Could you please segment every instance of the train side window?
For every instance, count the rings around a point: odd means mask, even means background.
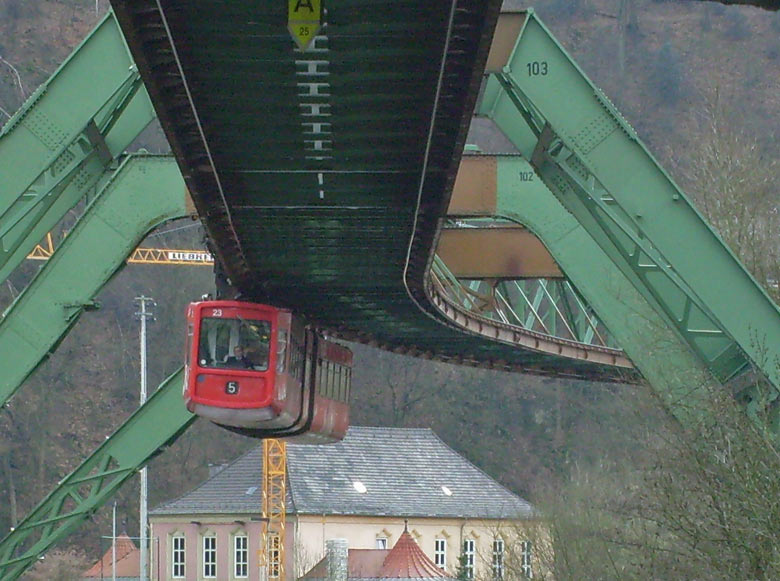
[[[323,387],[323,397],[329,397],[330,391],[330,384],[332,371],[330,361],[326,360],[324,362]]]
[[[342,371],[342,388],[341,401],[346,402],[347,400],[347,396],[349,369],[345,367]]]
[[[277,362],[276,371],[279,373],[283,373],[286,368],[287,340],[287,333],[285,330],[279,329],[277,333]]]
[[[194,325],[190,322],[187,327],[186,349],[185,354],[185,366],[189,368],[191,360],[191,355],[193,338],[194,334]]]
[[[335,370],[335,376],[334,380],[335,386],[333,395],[333,399],[339,400],[341,399],[342,375],[342,367],[338,364],[334,364]]]

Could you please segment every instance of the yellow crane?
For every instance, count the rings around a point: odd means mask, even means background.
[[[283,581],[285,577],[285,557],[286,489],[286,442],[275,439],[263,439],[262,520],[263,524],[258,558],[261,579]],[[205,266],[214,265],[213,256],[204,250],[148,248],[138,247],[126,261],[135,264]],[[55,250],[53,238],[50,232],[44,241],[33,249],[27,258],[33,260],[48,260],[53,254]]]
[[[263,480],[262,503],[263,529],[258,559],[260,564],[261,578],[285,580],[285,557],[286,489],[286,442],[276,439],[263,439]]]
[[[135,249],[127,260],[128,263],[139,264],[174,265],[203,266],[210,266],[214,264],[213,256],[208,252],[203,250],[150,248],[139,247]],[[55,250],[52,234],[48,233],[43,242],[35,246],[33,250],[28,254],[27,258],[33,260],[48,260],[53,254]]]

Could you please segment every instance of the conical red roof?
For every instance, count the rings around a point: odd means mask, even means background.
[[[117,577],[139,577],[140,573],[140,552],[133,542],[125,533],[116,537],[116,565],[117,569],[116,573]],[[94,564],[83,576],[86,578],[98,577],[96,578],[111,578],[112,572],[113,551],[110,547],[101,560]]]
[[[433,563],[425,554],[406,529],[400,537],[395,545],[385,559],[378,578],[413,578],[417,579],[424,578],[448,578],[447,574]]]

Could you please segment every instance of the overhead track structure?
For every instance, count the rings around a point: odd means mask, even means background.
[[[39,363],[51,352],[83,311],[95,306],[94,295],[116,271],[144,234],[161,222],[188,214],[185,186],[171,157],[137,154],[113,161],[104,156],[102,168],[89,166],[93,155],[88,151],[82,168],[90,167],[90,186],[83,191],[93,195],[75,226],[58,249],[40,247],[35,257],[48,261],[30,284],[5,313],[0,324],[0,349],[18,364],[8,369],[2,387],[2,401],[6,401]],[[87,518],[156,453],[189,425],[193,418],[176,403],[180,378],[174,377],[161,388],[164,393],[151,399],[73,473],[60,484],[22,524],[0,543],[0,574],[5,580],[17,578],[55,543]],[[112,42],[124,47],[120,35],[104,35],[113,21],[109,16],[76,51],[114,53]],[[138,133],[147,122],[147,115],[135,115],[131,110],[118,108],[114,119],[106,127],[122,127],[126,140]],[[60,160],[42,151],[37,154],[38,175],[57,173],[56,168],[44,169]],[[18,244],[18,250],[26,247],[44,230],[31,215],[27,236]],[[13,119],[33,118],[37,115],[35,107],[43,103],[56,110],[57,100],[30,103]],[[47,86],[56,87],[55,80],[67,79],[71,69],[64,65]],[[25,133],[15,133],[7,128],[0,146]],[[47,227],[55,217],[55,212],[36,215]],[[134,449],[122,450],[137,439],[143,442]],[[83,60],[75,55],[67,62],[80,64]],[[70,93],[66,92],[58,98],[69,99]],[[31,166],[36,161],[31,157],[25,161]],[[159,422],[160,413],[167,419],[166,423]],[[151,260],[147,255],[138,260]],[[95,44],[101,37],[104,44]]]
[[[111,2],[217,254],[229,277],[245,299],[276,304],[300,312],[338,336],[418,356],[503,369],[608,380],[625,379],[625,369],[615,369],[615,361],[626,361],[621,352],[558,340],[533,348],[536,339],[519,328],[490,338],[467,332],[434,306],[429,295],[429,271],[479,89],[501,2],[496,0],[455,0],[446,3],[408,0],[370,8],[358,1],[328,4],[321,31],[306,52],[299,50],[287,30],[287,3],[269,2],[215,4],[148,0]],[[561,358],[561,343],[576,359]]]
[[[343,2],[329,10],[321,33],[306,53],[295,49],[285,29],[283,5],[231,3],[217,6],[148,0],[114,1],[184,174],[222,262],[245,296],[290,306],[346,337],[409,353],[465,363],[592,379],[636,379],[624,354],[603,344],[586,345],[583,328],[571,330],[577,342],[549,335],[551,321],[538,317],[544,333],[478,315],[443,283],[448,270],[435,262],[435,246],[446,220],[490,217],[515,224],[519,238],[532,234],[542,243],[529,255],[506,250],[508,256],[542,256],[541,246],[550,254],[546,275],[564,274],[674,411],[683,407],[712,373],[724,382],[762,361],[749,348],[751,324],[759,341],[776,338],[777,311],[762,303],[751,279],[696,214],[602,94],[588,82],[531,12],[514,19],[521,38],[507,49],[514,57],[495,68],[487,55],[499,2],[455,1],[445,6],[419,1],[394,2],[392,10],[367,13],[360,2]],[[182,375],[178,373],[0,544],[0,577],[12,580],[107,499],[112,492],[193,421],[177,400]],[[129,87],[122,79],[97,112],[73,126],[73,140],[61,139],[33,151],[53,164],[24,169],[17,195],[6,196],[2,227],[6,252],[2,268],[19,262],[46,233],[65,202],[47,205],[46,198],[64,200],[63,184],[83,185],[86,193],[113,179],[107,170],[120,151],[106,136],[120,126],[141,92],[130,64]],[[502,127],[526,157],[465,159],[490,179],[479,210],[452,193],[468,124],[486,60],[491,73],[480,109]],[[671,247],[661,223],[664,213],[681,213],[672,222],[678,233],[690,225],[690,244],[703,247],[719,274],[738,278],[726,294],[732,302],[750,296],[747,322],[740,327],[704,289],[698,263]],[[41,143],[48,139],[35,120],[32,102],[4,128],[0,156],[20,154],[5,145],[30,133]],[[573,94],[584,104],[578,131],[568,112]],[[160,213],[153,209],[146,227],[181,210],[176,204]],[[141,113],[125,128],[125,142],[148,116]],[[56,175],[50,195],[41,195],[34,185]],[[610,164],[619,158],[633,173],[614,176]],[[64,155],[70,142],[85,154],[81,162]],[[104,259],[107,274],[118,267],[118,253]],[[96,159],[103,160],[83,180],[75,178]],[[532,80],[549,76],[556,81],[540,90]],[[78,314],[89,302],[82,299],[68,303]],[[754,407],[762,400],[746,393]]]

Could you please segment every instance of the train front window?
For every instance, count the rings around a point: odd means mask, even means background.
[[[198,360],[201,367],[256,370],[260,371],[268,369],[269,347],[271,332],[271,325],[269,321],[239,318],[202,318],[200,326],[200,336]]]

